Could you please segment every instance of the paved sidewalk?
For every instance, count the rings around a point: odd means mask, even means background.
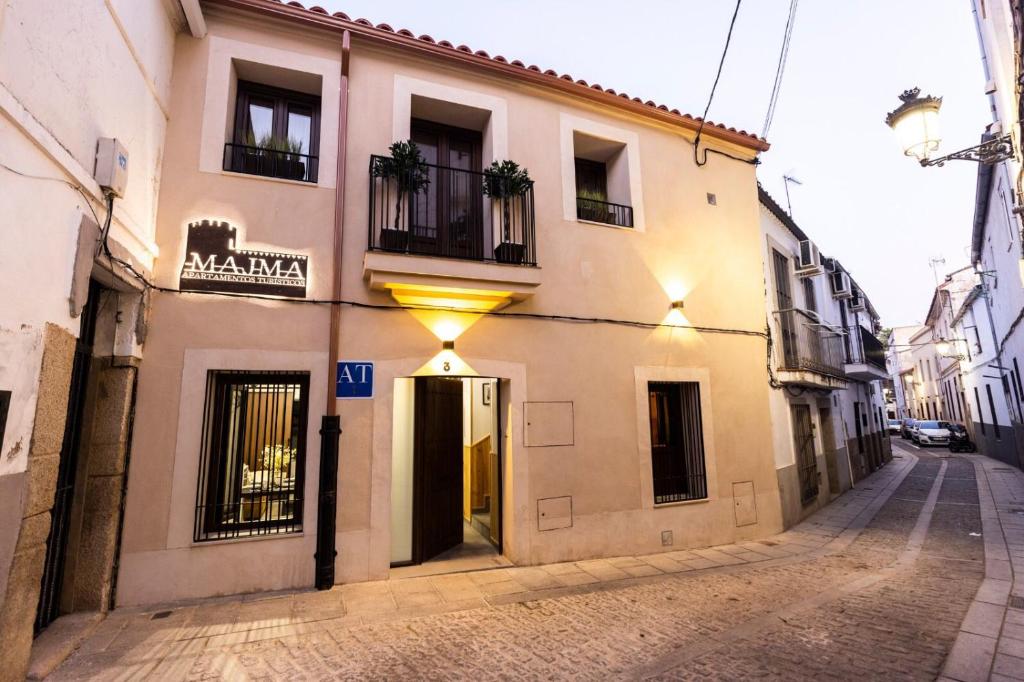
[[[984,543],[985,577],[961,626],[960,632],[943,670],[943,678],[969,682],[988,680],[1024,679],[1024,472],[987,457],[970,457],[976,471]]]
[[[53,679],[156,677],[182,679],[189,677],[245,677],[233,653],[248,645],[271,644],[292,639],[312,641],[324,633],[353,632],[440,614],[495,609],[511,604],[528,605],[651,584],[684,574],[692,577],[736,574],[758,567],[787,567],[839,553],[851,545],[910,473],[919,458],[908,451],[806,521],[784,533],[763,540],[709,548],[528,567],[522,567],[346,585],[328,591],[226,598],[148,609],[120,609],[96,626],[70,659],[54,674]]]

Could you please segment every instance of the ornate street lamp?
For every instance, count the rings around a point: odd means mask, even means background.
[[[949,160],[965,160],[988,164],[994,164],[1014,157],[1011,135],[1007,134],[985,141],[978,145],[936,158],[931,158],[931,154],[938,150],[941,140],[939,129],[939,112],[943,98],[929,95],[921,97],[919,87],[904,91],[900,96],[901,105],[886,116],[886,124],[894,130],[905,155],[916,157],[922,166],[942,166]]]

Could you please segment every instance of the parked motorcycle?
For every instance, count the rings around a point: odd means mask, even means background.
[[[974,452],[978,449],[975,444],[971,439],[965,427],[959,424],[948,424],[946,427],[950,434],[948,446],[950,451],[954,453],[963,452]]]

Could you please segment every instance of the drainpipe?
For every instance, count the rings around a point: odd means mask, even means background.
[[[315,587],[320,590],[331,589],[335,581],[338,468],[341,429],[340,418],[337,414],[336,384],[334,380],[339,354],[341,315],[341,304],[331,303],[329,351],[329,364],[327,372],[326,410],[321,422],[320,463],[317,514],[315,564]],[[336,190],[334,212],[334,233],[332,263],[332,282],[331,301],[337,301],[341,296],[342,281],[343,231],[347,137],[350,40],[350,31],[343,32],[341,48],[342,55],[339,96]]]
[[[342,58],[339,99],[337,160],[336,173],[336,191],[334,211],[334,236],[332,268],[333,272],[331,299],[336,300],[341,297],[343,261],[343,226],[345,203],[345,192],[347,139],[350,46],[351,36],[350,31],[345,30],[342,37]],[[335,416],[337,412],[337,401],[335,395],[335,382],[330,380],[334,378],[339,357],[341,307],[340,303],[331,303],[329,350],[328,385],[326,400],[326,415]]]

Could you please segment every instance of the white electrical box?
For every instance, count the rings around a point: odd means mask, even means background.
[[[125,147],[115,138],[101,138],[98,142],[96,158],[95,179],[102,189],[119,197],[123,197],[127,183],[128,153]]]

